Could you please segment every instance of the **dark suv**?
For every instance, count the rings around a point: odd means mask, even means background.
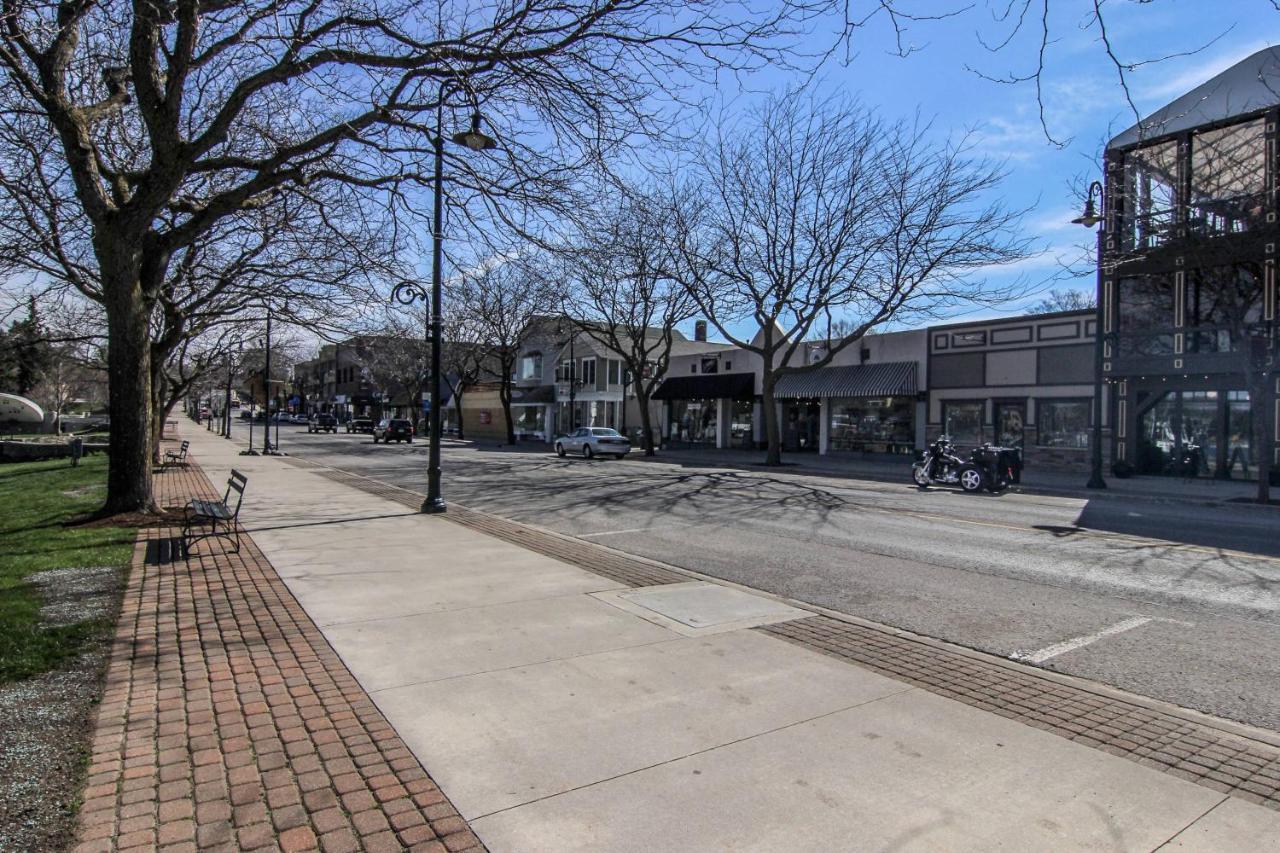
[[[373,440],[375,444],[381,439],[385,444],[393,440],[398,442],[405,441],[412,443],[414,430],[410,421],[406,419],[382,419],[373,432]]]
[[[349,433],[372,433],[374,430],[374,423],[370,418],[360,417],[356,417],[347,421],[345,430]]]
[[[334,415],[326,413],[318,413],[312,415],[308,422],[308,433],[327,432],[337,433],[338,425],[337,420]]]

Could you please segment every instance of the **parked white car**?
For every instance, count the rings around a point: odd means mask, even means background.
[[[558,456],[564,457],[571,453],[577,453],[588,459],[597,455],[606,456],[611,455],[619,459],[625,457],[631,450],[631,441],[613,429],[598,427],[581,427],[568,434],[557,438],[554,447]]]

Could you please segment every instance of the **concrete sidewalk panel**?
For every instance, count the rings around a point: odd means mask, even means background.
[[[328,627],[325,635],[369,692],[391,688],[677,639],[679,635],[582,595],[533,600]]]
[[[1182,853],[1220,853],[1224,851],[1280,851],[1280,813],[1236,799],[1228,798],[1173,839],[1162,851]]]
[[[473,817],[541,798],[910,689],[905,685],[753,632],[745,631],[669,642],[379,692],[374,698],[400,734],[428,767],[465,817]]]
[[[472,825],[493,853],[544,851],[610,853],[625,851],[832,851],[836,850],[961,851],[1153,850],[1222,799],[1223,795],[923,691],[913,691],[475,820]]]

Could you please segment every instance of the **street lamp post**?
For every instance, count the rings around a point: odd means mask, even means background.
[[[231,409],[231,392],[233,363],[231,350],[228,347],[227,358],[227,377],[224,402],[225,418],[225,432],[224,437],[229,440],[232,438],[231,431],[232,426]],[[239,353],[241,344],[237,343],[236,348],[237,353]]]
[[[1106,489],[1107,485],[1103,476],[1102,428],[1103,412],[1104,313],[1102,286],[1103,257],[1105,229],[1105,216],[1095,207],[1094,200],[1095,193],[1103,199],[1103,185],[1094,180],[1089,186],[1083,213],[1071,222],[1087,227],[1099,226],[1096,233],[1097,270],[1095,320],[1095,354],[1093,417],[1091,441],[1091,472],[1086,487],[1092,489]]]
[[[270,455],[273,451],[270,441],[270,420],[271,416],[270,403],[271,329],[271,310],[268,304],[266,310],[264,353],[263,383],[265,418],[264,425],[262,455]]]
[[[444,102],[450,87],[462,82],[452,77],[442,81],[437,102],[435,135],[433,140],[434,158],[432,243],[432,277],[430,291],[426,293],[417,282],[402,281],[393,288],[393,298],[406,306],[419,299],[430,300],[429,339],[431,356],[428,475],[428,494],[421,507],[423,513],[443,513],[447,508],[441,491],[441,350],[442,346],[443,164],[444,143],[443,132]],[[470,129],[453,135],[452,141],[474,152],[496,148],[496,141],[480,131],[481,115],[473,94],[463,86],[472,100],[473,111]]]

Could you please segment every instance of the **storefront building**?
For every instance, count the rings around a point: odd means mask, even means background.
[[[751,449],[755,445],[756,401],[755,387],[756,377],[752,372],[720,373],[714,372],[668,377],[652,396],[664,405],[662,434],[665,445],[675,447],[694,447]]]
[[[1098,279],[1104,326],[1103,375],[1116,392],[1114,449],[1118,471],[1147,474],[1256,480],[1260,455],[1267,454],[1275,465],[1277,414],[1276,246],[1280,239],[1277,217],[1277,124],[1280,120],[1280,48],[1254,54],[1111,140],[1107,148],[1102,233],[1104,262]]]
[[[1088,471],[1090,460],[1096,319],[1093,309],[937,326],[929,328],[928,440],[945,433],[963,451],[986,443],[1019,449],[1026,467],[1050,470]]]
[[[831,366],[801,373],[783,374],[775,388],[775,395],[780,403],[782,444],[784,450],[794,452],[813,451],[822,454],[913,454],[918,445],[917,424],[922,422],[923,401],[918,398],[917,361]]]

